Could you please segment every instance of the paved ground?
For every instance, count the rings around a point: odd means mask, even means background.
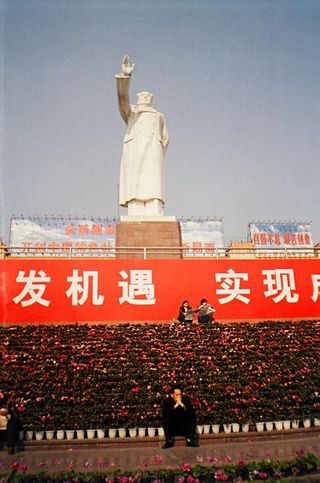
[[[242,433],[226,436],[222,434],[201,436],[199,448],[191,448],[185,447],[185,443],[180,437],[174,448],[165,450],[161,448],[163,441],[158,438],[131,438],[112,440],[105,439],[101,440],[65,441],[34,441],[26,443],[24,451],[9,456],[5,450],[0,453],[0,466],[6,468],[15,462],[26,465],[29,470],[42,468],[47,470],[78,469],[84,470],[103,468],[119,468],[124,469],[177,467],[184,463],[193,464],[197,462],[210,463],[219,460],[220,462],[244,460],[244,461],[257,460],[268,457],[272,457],[276,459],[285,459],[295,456],[297,452],[313,452],[320,455],[320,431],[317,427],[310,430],[266,433],[262,435],[255,433]]]

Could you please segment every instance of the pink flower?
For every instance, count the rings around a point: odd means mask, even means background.
[[[228,476],[221,470],[217,470],[214,475],[217,481],[226,481],[228,480]]]
[[[191,470],[191,465],[187,463],[182,463],[181,466],[182,470],[186,472],[190,472]]]
[[[156,464],[161,464],[163,461],[163,457],[160,455],[158,454],[154,456],[154,460]]]
[[[268,478],[268,474],[264,472],[259,472],[258,475],[261,479],[266,479]]]
[[[215,464],[219,464],[219,459],[215,456],[208,456],[207,459],[209,463]]]

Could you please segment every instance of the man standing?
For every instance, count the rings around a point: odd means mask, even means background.
[[[173,447],[173,436],[186,436],[186,446],[193,447],[197,446],[195,439],[196,421],[196,417],[194,408],[189,397],[183,395],[180,385],[176,385],[171,388],[170,395],[164,400],[162,409],[163,425],[166,440],[163,449]]]
[[[128,216],[163,216],[164,196],[164,157],[169,141],[165,118],[163,114],[155,110],[152,106],[153,95],[145,90],[137,94],[137,105],[129,105],[129,87],[130,77],[135,65],[130,63],[129,58],[126,54],[122,61],[122,72],[116,76],[118,101],[120,114],[127,126],[127,131],[124,139],[120,170],[119,197],[119,204],[128,208]]]

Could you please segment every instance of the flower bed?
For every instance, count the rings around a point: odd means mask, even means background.
[[[0,390],[12,401],[27,400],[23,418],[24,427],[34,430],[49,429],[83,429],[161,426],[160,409],[163,395],[175,381],[181,383],[192,399],[197,411],[199,424],[204,424],[293,419],[320,418],[319,384],[320,380],[319,362],[320,356],[320,321],[298,322],[272,322],[256,324],[235,323],[204,328],[196,325],[151,325],[89,326],[85,325],[51,326],[35,326],[0,328],[0,336],[2,363]]]
[[[52,472],[42,469],[37,472],[28,472],[27,465],[13,462],[8,470],[0,467],[0,477],[6,482],[34,483],[39,482],[43,483],[48,482],[52,483],[65,482],[118,483],[205,483],[223,482],[270,481],[295,482],[297,477],[315,474],[314,479],[310,475],[307,481],[319,481],[320,459],[317,455],[310,453],[298,455],[292,459],[284,461],[280,461],[270,458],[257,462],[246,462],[242,460],[235,462],[221,463],[214,457],[207,463],[200,461],[196,464],[182,463],[180,468],[170,468],[165,469],[161,468],[162,459],[161,455],[155,455],[155,463],[160,467],[152,470],[145,469],[125,472],[120,469],[109,470],[103,467],[103,462],[100,463],[98,468],[93,468],[87,463],[84,471],[71,470],[73,464],[69,462],[69,469]]]

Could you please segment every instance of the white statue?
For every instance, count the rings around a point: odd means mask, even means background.
[[[164,155],[169,142],[165,118],[163,114],[155,110],[152,105],[153,94],[144,91],[137,94],[137,105],[129,105],[129,84],[131,74],[134,68],[134,64],[130,64],[129,58],[126,54],[122,61],[122,72],[116,76],[118,100],[120,113],[127,126],[127,130],[124,140],[120,168],[119,201],[120,205],[128,208],[128,216],[155,216],[163,215],[164,199]]]

